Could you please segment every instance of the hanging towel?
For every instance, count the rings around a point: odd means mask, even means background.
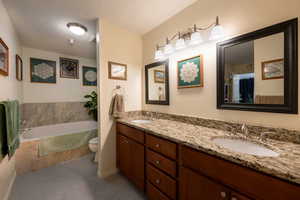
[[[112,99],[110,106],[109,114],[114,117],[116,118],[120,117],[120,114],[124,112],[124,105],[123,96],[118,94],[116,94]]]
[[[0,106],[2,106],[4,110],[5,116],[5,122],[4,137],[7,140],[2,143],[3,144],[7,144],[1,149],[4,149],[4,153],[8,153],[9,157],[11,158],[14,154],[17,148],[19,147],[20,143],[19,135],[20,125],[20,117],[19,106],[19,102],[15,100],[16,101],[6,101],[0,102]]]

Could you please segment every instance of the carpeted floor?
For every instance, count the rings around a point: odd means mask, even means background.
[[[72,161],[52,167],[44,169],[17,177],[12,192],[10,200],[144,200],[146,199],[142,193],[135,189],[136,188],[122,176],[118,174],[105,179],[101,179],[97,178],[96,169],[97,171],[97,165],[91,162],[92,156],[87,156],[79,160]]]

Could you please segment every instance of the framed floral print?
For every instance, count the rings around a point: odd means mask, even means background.
[[[2,39],[0,37],[0,74],[6,76],[10,75],[9,74],[9,49],[8,47]]]
[[[56,61],[53,61],[35,58],[30,58],[30,66],[31,82],[36,83],[44,83],[55,84],[56,82]]]
[[[284,59],[275,59],[277,60],[273,60],[262,62],[262,80],[280,79],[283,79],[284,77]]]
[[[109,61],[108,64],[108,73],[109,79],[123,80],[127,80],[127,65]]]
[[[185,88],[203,87],[204,86],[203,75],[203,57],[204,56],[201,55],[194,57],[179,61],[178,60],[177,67],[178,84],[178,89]]]
[[[83,82],[83,86],[97,86],[97,68],[93,67],[83,66],[82,69],[82,73],[83,77],[82,78]]]
[[[23,62],[20,56],[18,55],[16,55],[16,78],[18,81],[22,81],[23,79]]]
[[[154,70],[154,82],[157,83],[165,83],[165,72],[162,70]]]
[[[62,58],[61,56],[60,61],[60,77],[63,78],[78,79],[79,77],[79,60],[67,58]]]

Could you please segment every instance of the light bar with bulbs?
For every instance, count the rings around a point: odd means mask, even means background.
[[[203,31],[212,28],[210,35],[209,40],[216,40],[220,39],[225,36],[224,35],[224,30],[222,26],[220,25],[219,21],[219,17],[216,17],[216,21],[210,25],[206,27],[202,28],[198,28],[195,24],[193,28],[188,28],[187,31],[183,32],[179,32],[169,39],[168,37],[166,40],[166,44],[162,46],[157,45],[156,48],[155,56],[155,60],[162,60],[177,50],[181,50],[190,46],[198,45],[199,44],[203,42],[203,40],[200,31]],[[171,42],[176,39],[175,45],[174,47],[171,43]]]

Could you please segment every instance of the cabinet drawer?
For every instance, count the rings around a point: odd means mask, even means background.
[[[157,189],[149,182],[147,184],[147,196],[149,200],[170,200],[169,198]]]
[[[154,185],[161,191],[173,199],[176,199],[176,193],[177,185],[175,180],[169,177],[161,172],[157,169],[148,164],[147,167],[147,177],[148,181]]]
[[[145,135],[144,137],[144,132],[141,131],[137,129],[129,127],[129,126],[124,125],[120,123],[117,123],[117,132],[130,138],[138,142],[143,143],[144,143],[145,138],[144,140]]]
[[[257,172],[253,170],[233,163],[210,155],[193,149],[185,146],[181,147],[181,155],[182,165],[206,175],[227,185],[239,191],[244,194],[246,194],[254,199],[267,200],[271,199],[282,200],[293,200],[300,199],[300,186],[295,184],[289,183],[262,173]]]
[[[174,177],[176,177],[176,168],[177,170],[176,162],[172,161],[173,160],[168,159],[165,157],[148,149],[147,152],[147,159],[148,163],[150,163],[163,171]]]
[[[177,158],[177,144],[174,143],[157,137],[149,135],[146,135],[146,145],[153,150],[162,154],[172,159],[176,160]]]

